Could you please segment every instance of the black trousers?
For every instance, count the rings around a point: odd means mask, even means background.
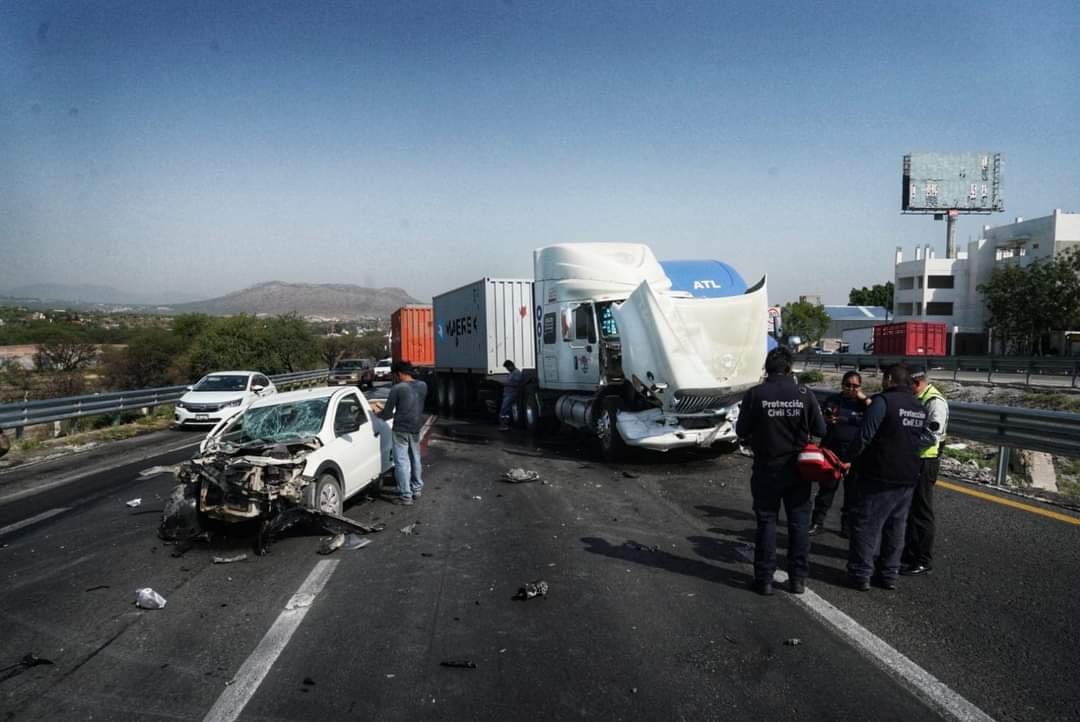
[[[755,580],[771,582],[776,568],[776,531],[781,503],[784,508],[787,521],[788,535],[788,572],[791,578],[805,579],[808,575],[809,527],[811,503],[811,483],[800,479],[794,466],[775,471],[754,469],[751,479],[753,506],[757,522],[755,545],[754,570]]]
[[[887,484],[864,481],[860,486],[858,499],[852,519],[853,524],[849,551],[848,572],[851,577],[866,581],[874,574],[887,581],[895,580],[898,575],[904,544],[906,522],[914,489],[914,486]]]
[[[843,485],[843,500],[841,510],[842,527],[848,527],[857,495],[857,483],[858,475],[857,468],[853,467],[837,485],[830,488],[820,487],[815,497],[812,516],[812,524],[823,525],[838,490]]]
[[[909,564],[930,566],[932,561],[932,551],[935,533],[935,519],[933,507],[933,491],[936,483],[940,465],[940,459],[935,457],[922,460],[918,482],[913,496],[907,523],[906,540],[902,562]]]

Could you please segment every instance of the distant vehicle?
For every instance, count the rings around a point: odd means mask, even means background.
[[[374,376],[375,380],[382,380],[389,379],[391,375],[391,371],[392,359],[390,358],[379,359],[374,368]]]
[[[828,350],[820,348],[815,348],[813,353],[820,355],[835,355],[837,352],[833,350]]]
[[[345,359],[338,362],[328,375],[328,385],[353,385],[361,389],[372,388],[375,379],[374,360],[369,358]]]
[[[210,522],[236,523],[253,520],[271,521],[280,514],[306,510],[339,518],[345,501],[361,492],[392,468],[391,425],[376,417],[364,396],[356,389],[323,387],[283,393],[255,401],[234,417],[220,422],[204,439],[197,454],[175,471],[179,483],[165,508],[161,532],[168,538],[190,538],[202,532]]]
[[[181,426],[192,424],[215,424],[233,415],[253,400],[277,393],[276,387],[264,374],[251,371],[216,372],[205,376],[194,385],[188,387],[188,391],[175,403],[174,421]]]

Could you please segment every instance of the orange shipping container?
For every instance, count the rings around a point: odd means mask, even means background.
[[[391,345],[392,357],[394,361],[407,361],[418,367],[430,367],[434,365],[434,344],[432,307],[428,305],[403,306],[393,313],[391,319],[392,340]]]

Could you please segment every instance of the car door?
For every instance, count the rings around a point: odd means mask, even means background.
[[[345,477],[343,493],[347,499],[363,488],[380,473],[381,464],[379,440],[374,436],[373,426],[361,401],[355,392],[350,392],[340,398],[334,410],[332,453],[331,457],[341,468]]]

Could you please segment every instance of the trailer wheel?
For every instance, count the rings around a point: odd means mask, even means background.
[[[612,397],[604,398],[596,421],[595,428],[603,458],[609,462],[619,462],[625,457],[626,445],[619,433],[616,422],[617,414],[620,407],[619,401]]]
[[[460,416],[463,410],[464,394],[464,379],[459,375],[451,375],[448,380],[448,396],[447,398],[450,416]]]
[[[448,378],[446,374],[438,373],[435,377],[436,395],[437,401],[436,401],[439,412],[445,414],[448,410],[449,406],[448,397]]]

